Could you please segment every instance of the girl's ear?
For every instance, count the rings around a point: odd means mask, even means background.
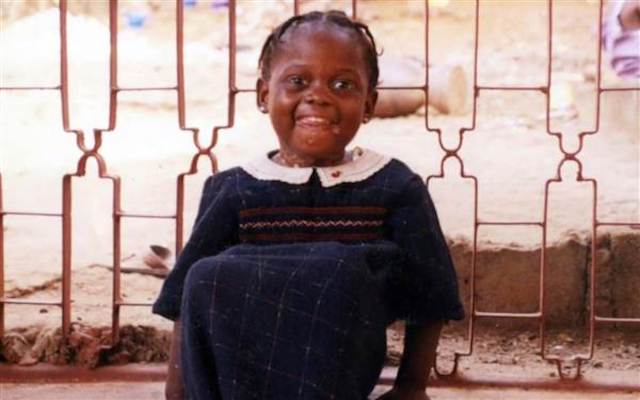
[[[262,78],[258,78],[256,85],[256,103],[259,110],[263,113],[268,113],[268,82]]]
[[[365,102],[365,106],[363,119],[363,123],[368,123],[366,122],[370,121],[373,116],[378,97],[378,92],[374,88],[368,96],[367,100]]]

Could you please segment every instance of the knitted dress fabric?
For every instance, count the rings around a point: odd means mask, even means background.
[[[430,198],[422,180],[400,161],[392,160],[365,179],[324,187],[315,170],[305,183],[290,183],[256,178],[240,167],[218,173],[206,181],[193,232],[153,307],[154,312],[171,319],[182,318],[182,372],[188,399],[365,399],[375,385],[384,362],[386,348],[385,327],[394,320],[403,319],[412,324],[435,320],[463,319],[464,313],[459,299],[455,271]]]

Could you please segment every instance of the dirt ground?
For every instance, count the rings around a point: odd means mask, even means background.
[[[81,384],[44,384],[36,385],[0,384],[0,400],[109,400],[117,398],[134,398],[140,400],[159,400],[164,399],[162,383],[130,383],[111,382],[107,383]],[[431,400],[456,400],[460,399],[489,400],[499,399],[504,400],[637,400],[638,393],[619,391],[603,393],[599,392],[592,393],[586,392],[537,390],[533,389],[512,389],[478,388],[471,389],[435,387],[427,390]],[[383,386],[377,386],[371,395],[369,399],[375,399],[390,388]]]
[[[545,97],[542,93],[482,91],[477,99],[475,128],[461,136],[459,128],[472,127],[474,104],[470,95],[464,111],[455,115],[440,114],[432,106],[405,117],[375,120],[363,127],[354,143],[400,158],[425,177],[439,174],[443,153],[436,134],[425,129],[425,118],[431,128],[441,128],[444,146],[454,148],[460,139],[465,178],[460,176],[461,165],[454,161],[445,163],[445,178],[429,181],[445,233],[451,239],[470,241],[473,234],[473,176],[478,179],[478,219],[485,221],[541,221],[544,214],[545,183],[560,173],[562,181],[549,185],[548,245],[574,237],[588,240],[595,197],[597,221],[640,223],[640,127],[638,91],[603,94],[599,132],[585,137],[579,156],[582,177],[597,180],[597,193],[590,182],[576,182],[576,163],[567,163],[557,172],[562,157],[559,140],[546,132]],[[122,204],[126,212],[169,215],[175,213],[176,175],[187,170],[195,149],[191,134],[179,128],[175,92],[120,93],[116,129],[105,133],[100,151],[111,173],[123,178]],[[3,206],[5,210],[60,212],[62,174],[75,171],[80,154],[73,134],[61,130],[59,93],[0,91],[0,140]],[[473,74],[473,1],[435,2],[430,27],[430,59],[424,62],[423,9],[419,2],[361,1],[360,17],[368,23],[384,51],[382,59],[443,68],[462,66],[470,86]],[[562,133],[564,149],[578,149],[577,133],[595,128],[595,86],[598,2],[584,0],[556,1],[551,128]],[[74,179],[73,288],[73,321],[82,329],[111,324],[112,274],[103,267],[112,265],[111,184],[98,178],[92,161],[85,177]],[[546,85],[546,7],[543,1],[482,2],[478,78],[480,85]],[[201,3],[185,12],[185,57],[187,101],[186,126],[201,128],[200,142],[210,141],[211,127],[226,124],[227,60],[226,11]],[[4,218],[5,286],[8,296],[28,300],[58,300],[60,296],[60,219],[8,216]],[[100,15],[72,14],[69,18],[71,126],[86,129],[88,145],[93,144],[92,129],[108,126],[108,34],[106,6]],[[138,4],[124,1],[121,6],[118,83],[123,86],[169,86],[175,84],[175,33],[172,8],[162,3],[150,11],[147,25],[141,29],[128,28],[123,20]],[[57,11],[49,10],[1,26],[2,85],[57,85]],[[214,151],[221,169],[240,164],[277,145],[266,118],[256,111],[252,93],[237,96],[234,128],[222,130]],[[266,34],[292,7],[280,1],[258,4],[243,1],[238,9],[238,88],[253,88],[258,50]],[[535,365],[543,362],[537,354],[540,339],[525,331],[505,337],[502,331],[478,334],[473,360],[463,365]],[[142,259],[151,244],[175,247],[173,220],[124,219],[122,266],[145,268]],[[640,350],[635,330],[602,335],[591,368],[626,371],[640,369]],[[55,306],[5,306],[6,329],[33,327],[24,351],[60,324],[60,310]],[[517,227],[481,227],[477,234],[481,248],[539,248],[541,228]],[[132,302],[152,303],[161,285],[161,278],[123,273],[122,298]],[[121,323],[157,328],[155,350],[163,350],[169,323],[151,315],[147,307],[123,307]],[[211,171],[207,162],[199,162],[199,173],[187,181],[186,233],[190,230],[202,181]],[[459,327],[444,335],[441,350],[443,357],[466,344]],[[603,59],[603,87],[632,86],[638,82],[621,82],[609,70]],[[304,9],[339,7],[349,9],[347,1],[305,1]],[[563,339],[560,332],[557,346],[584,348],[584,339],[578,334]],[[390,333],[390,361],[397,359],[399,338]],[[138,357],[160,360],[163,355],[153,351]],[[115,352],[113,362],[126,360]],[[88,351],[93,358],[99,350]]]

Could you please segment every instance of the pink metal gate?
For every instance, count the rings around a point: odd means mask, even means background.
[[[219,131],[233,127],[235,122],[237,94],[255,91],[255,89],[238,87],[236,81],[236,1],[229,1],[228,24],[229,46],[227,95],[228,99],[227,120],[225,124],[214,127],[209,141],[204,144],[200,129],[187,126],[185,115],[184,16],[184,2],[176,0],[176,85],[165,87],[126,87],[119,84],[118,77],[118,1],[111,0],[109,4],[110,51],[109,72],[109,111],[108,126],[88,132],[70,126],[67,50],[67,0],[59,0],[60,84],[48,87],[25,86],[15,87],[0,87],[4,91],[52,91],[60,93],[62,121],[65,132],[75,135],[77,148],[82,152],[76,170],[62,177],[62,210],[58,213],[46,213],[35,210],[16,210],[4,208],[2,204],[3,188],[0,173],[0,336],[4,335],[5,305],[54,305],[62,308],[62,335],[68,334],[71,321],[71,294],[72,180],[85,176],[87,160],[94,159],[98,166],[99,177],[111,182],[113,190],[111,213],[113,221],[113,297],[111,307],[112,340],[117,342],[121,307],[148,307],[149,303],[127,302],[121,295],[121,222],[129,218],[152,219],[169,219],[175,221],[176,254],[182,248],[184,233],[184,195],[185,177],[197,173],[197,162],[202,158],[210,161],[212,173],[217,171],[217,161],[214,153]],[[596,326],[611,324],[640,324],[640,318],[616,318],[597,315],[595,311],[597,248],[596,239],[590,242],[591,259],[589,267],[592,278],[590,286],[588,330],[588,352],[563,358],[545,353],[547,295],[545,274],[547,242],[547,219],[549,187],[562,180],[560,171],[565,163],[575,163],[578,168],[578,181],[591,184],[593,195],[591,237],[596,238],[599,230],[611,226],[640,227],[640,221],[615,222],[598,220],[596,211],[598,206],[598,181],[582,175],[580,155],[584,139],[599,132],[601,95],[606,92],[621,91],[638,91],[637,87],[612,88],[602,86],[602,52],[598,42],[593,44],[593,51],[597,52],[596,95],[596,124],[592,129],[578,133],[579,147],[574,151],[565,150],[562,133],[551,130],[550,117],[550,92],[552,85],[552,38],[554,34],[553,0],[548,1],[546,84],[541,86],[483,86],[478,84],[478,55],[480,11],[482,2],[475,0],[472,124],[459,129],[457,146],[446,147],[441,130],[431,126],[428,108],[425,117],[425,129],[427,133],[436,135],[444,155],[441,161],[440,173],[429,177],[426,182],[444,177],[444,165],[447,160],[456,160],[460,166],[460,177],[471,182],[474,190],[473,252],[471,266],[470,301],[467,349],[456,353],[452,371],[437,371],[442,375],[453,375],[457,373],[458,360],[473,353],[476,322],[481,319],[528,319],[537,322],[541,339],[540,348],[541,357],[556,363],[559,378],[569,378],[562,368],[567,362],[575,365],[575,377],[580,377],[582,363],[593,358]],[[482,220],[478,215],[478,177],[464,172],[465,161],[460,154],[465,134],[476,129],[477,98],[482,94],[498,91],[536,92],[546,96],[546,133],[556,138],[562,159],[558,163],[556,176],[547,180],[545,186],[543,220],[506,222]],[[124,212],[121,206],[121,182],[119,177],[109,172],[108,161],[100,154],[103,136],[116,128],[117,99],[120,92],[163,91],[176,93],[179,129],[191,133],[194,147],[190,168],[176,177],[177,197],[175,213],[168,215],[134,214]],[[542,255],[540,261],[539,302],[537,311],[529,313],[506,313],[481,311],[475,304],[477,233],[481,226],[531,226],[539,229],[542,239]],[[38,302],[7,298],[4,292],[4,221],[7,216],[36,216],[60,220],[62,228],[62,295],[58,302]],[[429,68],[425,68],[424,84],[417,86],[383,86],[379,90],[395,90],[410,89],[423,91],[429,98]],[[429,3],[425,0],[425,64],[429,66]],[[357,18],[360,3],[356,0],[351,1],[351,14]],[[293,0],[293,12],[299,14],[301,7],[300,0]],[[93,146],[87,146],[84,139],[93,134]],[[599,17],[602,22],[604,5],[601,0]],[[601,28],[598,22],[598,36]]]

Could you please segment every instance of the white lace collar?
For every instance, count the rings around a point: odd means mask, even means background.
[[[371,150],[356,147],[352,150],[353,158],[350,162],[340,165],[328,167],[289,167],[283,166],[271,160],[267,153],[241,166],[245,171],[257,179],[264,180],[271,180],[280,181],[292,184],[302,184],[308,182],[314,170],[317,172],[323,187],[329,187],[348,182],[358,182],[366,179],[383,168],[392,158],[375,152]]]

